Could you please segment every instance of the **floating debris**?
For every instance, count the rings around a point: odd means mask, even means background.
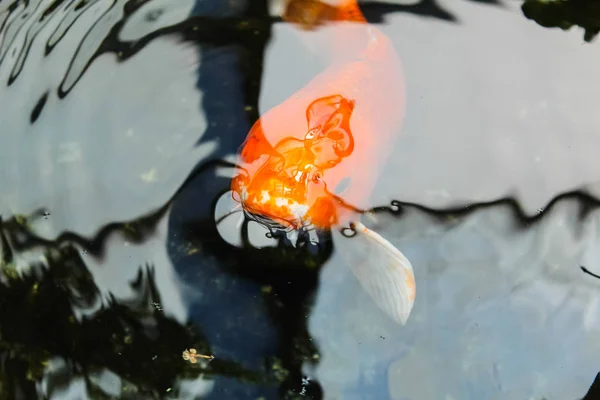
[[[210,360],[214,359],[214,356],[210,355],[206,355],[197,353],[197,350],[193,348],[188,349],[184,350],[182,356],[184,360],[189,361],[193,364],[197,362],[197,358],[202,358]]]
[[[157,171],[154,167],[147,172],[140,175],[142,176],[140,176],[142,180],[143,181],[147,183],[153,182],[157,180]]]

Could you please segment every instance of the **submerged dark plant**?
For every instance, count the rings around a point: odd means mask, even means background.
[[[211,354],[210,347],[199,328],[191,325],[183,325],[166,315],[160,306],[161,300],[155,282],[153,266],[139,267],[137,278],[129,284],[135,294],[134,300],[120,301],[113,296],[102,295],[82,257],[79,250],[74,244],[66,243],[43,247],[38,261],[16,265],[18,252],[10,247],[11,232],[7,232],[7,226],[14,226],[15,219],[0,224],[3,259],[0,270],[0,399],[37,398],[42,394],[49,396],[67,388],[78,378],[83,379],[88,394],[93,398],[111,398],[94,377],[107,371],[118,376],[121,382],[119,398],[162,398],[166,396],[177,396],[177,380],[220,375],[255,382],[274,380],[272,376],[261,372],[248,370],[233,362],[222,359],[204,360],[192,364],[183,360],[182,355],[186,348],[195,348],[199,354]]]
[[[567,30],[574,26],[578,26],[584,30],[584,40],[588,42],[592,41],[600,31],[600,1],[596,0],[525,0],[522,6],[522,11],[526,17],[535,21],[542,26]]]

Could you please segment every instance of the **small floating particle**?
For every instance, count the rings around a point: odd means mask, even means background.
[[[151,182],[156,181],[157,170],[154,168],[153,168],[147,172],[142,174],[141,177],[142,180],[147,183]]]
[[[266,294],[270,294],[271,293],[273,288],[271,287],[273,286],[267,285],[262,287],[261,286],[261,291]]]
[[[81,148],[79,143],[75,142],[66,142],[58,145],[58,151],[59,155],[57,159],[57,163],[71,163],[82,160],[82,153]]]
[[[193,348],[188,349],[190,350],[187,349],[183,351],[182,356],[183,359],[193,364],[197,362],[197,358],[202,358],[210,360],[214,359],[214,356],[210,355],[206,355],[197,353],[197,350]]]

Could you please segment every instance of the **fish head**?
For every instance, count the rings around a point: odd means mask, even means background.
[[[309,226],[326,229],[337,223],[337,199],[328,191],[327,170],[337,166],[352,153],[354,142],[350,129],[349,120],[354,106],[353,102],[339,95],[318,98],[308,105],[306,113],[308,126],[303,128],[303,134],[293,136],[277,135],[278,142],[270,146],[260,123],[254,126],[241,150],[241,160],[248,162],[244,166],[245,173],[241,173],[232,180],[232,188],[234,199],[242,205],[247,214],[263,222],[267,219],[284,228],[297,228]]]
[[[343,158],[347,157],[354,151],[354,140],[350,128],[350,119],[354,106],[354,102],[338,95],[321,98],[310,104],[307,110],[308,131],[305,136],[305,145],[308,151],[312,153],[314,160],[313,162],[316,167],[322,170],[332,168],[339,164]]]
[[[335,209],[321,171],[313,165],[309,164],[300,167],[296,165],[288,165],[286,157],[294,157],[288,153],[280,156],[271,156],[264,160],[264,164],[251,175],[241,174],[235,177],[232,182],[233,198],[240,203],[246,213],[253,219],[269,225],[274,228],[297,229],[312,225],[322,228],[328,227],[335,223]]]

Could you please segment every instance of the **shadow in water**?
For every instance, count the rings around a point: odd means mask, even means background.
[[[588,392],[587,392],[585,396],[582,400],[588,400],[599,399],[600,397],[600,373],[598,373]]]
[[[169,247],[169,255],[181,278],[201,295],[190,304],[190,318],[196,324],[203,327],[216,357],[230,355],[247,368],[276,376],[277,380],[271,383],[248,383],[222,376],[215,379],[215,388],[206,398],[291,398],[298,395],[317,399],[322,397],[320,387],[304,378],[302,367],[305,362],[317,363],[319,356],[307,330],[307,320],[318,283],[319,268],[331,253],[331,246],[311,252],[304,248],[296,249],[283,243],[278,248],[259,250],[251,247],[235,248],[222,241],[216,229],[213,215],[215,202],[230,185],[230,178],[218,175],[216,169],[195,176],[175,199],[169,221],[169,235],[174,241]],[[202,108],[207,118],[207,127],[198,144],[217,140],[219,145],[210,157],[217,160],[236,153],[254,121],[258,119],[258,104],[264,52],[269,40],[273,18],[269,17],[266,1],[217,6],[198,2],[191,18],[220,16],[245,22],[239,25],[252,26],[252,30],[223,34],[219,44],[197,40],[200,56],[197,86],[203,93]],[[191,243],[194,253],[180,252],[180,248],[189,248]]]
[[[566,30],[574,26],[578,26],[584,30],[584,40],[589,43],[595,38],[600,31],[600,3],[594,0],[555,1],[533,0],[525,0],[521,8],[524,15],[544,27],[555,28]]]

